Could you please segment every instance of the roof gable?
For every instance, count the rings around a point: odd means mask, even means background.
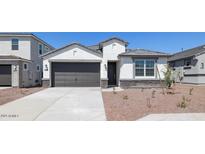
[[[116,40],[126,45],[125,46],[129,45],[128,44],[128,42],[116,37],[112,37],[112,38],[106,40],[99,43],[100,47],[101,46],[105,43],[115,40]]]
[[[102,53],[98,51],[94,50],[91,49],[85,46],[78,43],[74,43],[67,45],[63,47],[52,51],[44,54],[45,55],[42,55],[43,58],[55,56],[62,53],[62,52],[66,52],[63,50],[71,48],[76,48],[74,47],[79,48],[81,48],[92,54],[99,56],[102,56]]]

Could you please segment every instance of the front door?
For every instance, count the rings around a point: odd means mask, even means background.
[[[108,62],[108,84],[109,86],[113,86],[116,85],[116,62]]]

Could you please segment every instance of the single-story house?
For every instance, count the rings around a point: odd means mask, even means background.
[[[43,86],[60,87],[64,87],[68,86],[77,87],[93,87],[102,86],[100,87],[119,86],[127,87],[134,86],[152,86],[159,85],[161,80],[163,80],[164,76],[163,71],[166,71],[167,61],[169,55],[165,53],[153,51],[142,49],[127,49],[128,43],[122,39],[114,37],[101,42],[99,44],[91,46],[85,46],[81,44],[77,43],[73,43],[65,46],[61,48],[54,50],[42,55],[43,61]]]
[[[174,72],[174,78],[176,81],[177,82],[185,83],[198,84],[205,84],[205,45],[203,45],[201,46],[179,52],[175,54],[168,58],[168,62],[171,67],[173,68]]]

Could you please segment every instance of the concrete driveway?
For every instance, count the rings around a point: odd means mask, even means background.
[[[71,120],[82,120],[82,121],[86,120],[90,121],[94,120],[97,121],[106,120],[103,101],[100,88],[69,88],[49,88],[31,95],[27,96],[4,105],[0,106],[0,120],[38,120],[53,121],[60,120],[58,121],[66,120],[70,121]]]

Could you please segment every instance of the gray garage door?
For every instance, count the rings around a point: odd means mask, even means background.
[[[54,62],[56,63],[52,63],[52,86],[55,87],[96,87],[100,86],[100,63],[60,63]]]
[[[11,86],[11,65],[0,65],[0,86]]]

